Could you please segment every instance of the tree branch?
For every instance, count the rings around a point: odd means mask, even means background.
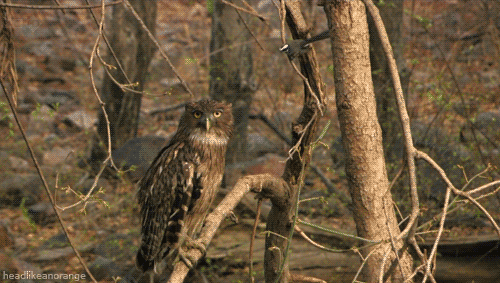
[[[69,9],[86,9],[97,8],[101,8],[101,4],[91,5],[70,6],[62,5],[57,6],[43,5],[26,5],[20,4],[4,3],[0,3],[0,7],[16,8],[31,9],[54,9],[58,10]],[[106,6],[116,5],[121,3],[124,1],[122,0],[112,2],[103,4]]]
[[[289,200],[285,197],[289,194],[290,189],[288,185],[283,179],[267,174],[246,176],[239,179],[233,188],[220,203],[214,211],[207,216],[199,237],[196,241],[203,246],[207,247],[213,238],[217,230],[224,219],[229,216],[235,207],[240,201],[242,197],[250,191],[258,193],[263,197],[267,197],[275,201],[279,205],[285,205],[282,199]],[[189,269],[183,261],[180,261],[175,264],[174,269],[168,282],[171,283],[181,283],[184,279],[189,271]],[[203,256],[200,250],[193,248],[186,251],[187,256],[195,263]]]

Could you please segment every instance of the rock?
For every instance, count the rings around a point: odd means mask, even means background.
[[[96,280],[100,281],[106,279],[111,279],[120,275],[122,272],[121,268],[115,263],[111,260],[107,258],[101,256],[97,256],[95,260],[88,265],[89,270]]]
[[[478,114],[472,126],[466,122],[460,132],[460,140],[465,146],[476,149],[478,145],[481,148],[483,156],[477,156],[482,159],[486,157],[486,161],[496,165],[500,164],[498,157],[499,156],[500,136],[500,111],[492,111],[488,112],[485,112]],[[475,155],[479,155],[476,151]]]
[[[27,242],[23,237],[16,237],[18,238],[14,238],[14,247],[16,251],[22,251],[26,249],[28,243]]]
[[[459,187],[464,184],[463,170],[456,165],[463,166],[467,174],[474,174],[477,170],[473,161],[471,152],[466,148],[455,142],[440,129],[434,125],[430,127],[426,124],[418,121],[413,121],[411,129],[415,147],[425,152],[438,163],[445,172],[452,183]],[[436,200],[439,204],[443,199],[447,186],[440,176],[428,163],[423,160],[417,160],[416,164],[417,168],[417,184],[419,184],[419,192],[424,199],[431,199]],[[404,151],[401,150],[401,157]]]
[[[36,42],[32,42],[24,45],[21,49],[23,51],[31,55],[33,55],[41,57],[51,56],[51,55],[55,54],[53,45],[54,46],[53,42],[49,41],[38,41]]]
[[[75,254],[67,239],[65,234],[61,233],[52,237],[43,243],[38,249],[37,254],[35,257],[35,261],[51,261],[65,259]],[[86,253],[92,251],[92,244],[86,244],[76,247],[80,253]]]
[[[69,243],[65,234],[63,233],[61,233],[54,236],[53,236],[43,243],[39,248],[44,250],[51,249],[68,247],[69,245]]]
[[[23,275],[21,274],[25,274],[27,279],[22,279],[17,282],[21,282],[25,283],[30,282],[34,282],[36,281],[32,279],[28,279],[28,274],[32,275],[43,274],[43,270],[37,265],[36,264],[27,262],[17,258],[14,258],[13,262],[18,274]]]
[[[0,249],[2,249],[6,247],[12,246],[14,243],[12,239],[8,233],[7,228],[2,225],[0,225]]]
[[[51,261],[58,260],[69,257],[69,256],[74,254],[73,248],[69,247],[64,247],[66,248],[60,248],[47,250],[43,250],[39,251],[37,256],[35,258],[36,261]]]
[[[128,260],[134,256],[136,252],[138,247],[134,243],[130,235],[122,234],[114,234],[109,236],[102,242],[98,246],[94,248],[94,252],[98,255],[112,260],[116,262],[120,262]]]
[[[25,205],[31,205],[40,200],[42,191],[42,187],[43,185],[38,175],[36,174],[15,174],[14,176],[10,177],[3,176],[2,181],[0,181],[0,207],[10,206],[19,207],[21,203],[23,198],[25,198]]]
[[[51,150],[47,151],[43,154],[43,164],[53,166],[58,165],[65,162],[66,161],[71,158],[71,153],[73,153],[73,149],[68,147],[67,148],[55,147]]]
[[[21,75],[24,75],[32,77],[41,77],[44,75],[44,71],[40,68],[29,63],[29,62],[22,60],[17,60],[16,63],[16,68],[17,72]]]
[[[279,177],[283,174],[285,166],[285,162],[286,158],[275,154],[270,153],[263,156],[250,161],[242,162],[229,165],[226,167],[225,178],[226,186],[233,186],[237,181],[241,177],[245,175],[261,174],[268,173],[275,176]]]
[[[169,139],[157,136],[145,136],[143,137],[133,138],[126,142],[123,146],[112,152],[113,159],[118,168],[125,170],[129,169],[133,165],[136,167],[134,171],[128,171],[127,174],[132,180],[138,180],[143,176],[158,153],[166,144]]]
[[[55,56],[47,56],[43,63],[47,65],[47,68],[54,70],[54,72],[63,71],[74,71],[77,65],[77,59],[71,57],[54,55]]]
[[[274,114],[272,116],[271,120],[273,123],[275,125],[280,129],[289,133],[291,130],[292,123],[294,119],[291,114],[287,112],[282,111]]]
[[[88,130],[92,128],[93,128],[97,121],[97,118],[92,114],[88,112],[82,110],[78,110],[67,115],[63,118],[63,122],[70,126],[78,128],[80,130]]]
[[[43,226],[56,221],[57,219],[55,212],[51,204],[51,203],[46,202],[42,202],[36,204],[29,207],[28,208],[28,213],[30,217],[36,224],[41,225]]]
[[[487,145],[489,139],[498,142],[500,139],[500,111],[492,111],[490,112],[485,112],[478,114],[474,122],[474,128],[476,135],[477,140],[482,144]],[[462,128],[460,135],[461,141],[465,143],[469,143],[475,140],[473,135],[471,129],[470,125],[466,123]]]
[[[9,156],[9,158],[8,158],[12,169],[19,170],[26,170],[30,169],[30,163],[27,161],[21,158],[19,158],[15,156]]]
[[[47,28],[42,26],[38,24],[28,24],[26,25],[22,25],[15,31],[19,31],[19,34],[25,38],[25,39],[30,41],[36,39],[47,39],[52,38],[57,36],[56,32],[55,34],[55,29],[51,28]]]
[[[11,257],[4,253],[0,251],[0,271],[1,269],[2,273],[4,272],[7,274],[15,274],[17,270],[14,261]]]
[[[13,168],[9,167],[11,166],[11,162],[10,162],[9,158],[11,155],[6,151],[0,151],[0,164],[4,164],[3,170],[7,171]]]
[[[278,147],[268,139],[268,138],[257,133],[249,133],[247,140],[247,151],[248,159],[251,159],[262,156],[268,153],[275,153],[279,151]]]
[[[56,89],[44,89],[37,98],[38,102],[42,104],[51,105],[61,105],[74,103],[75,104],[79,104],[78,100],[75,98],[75,94],[74,93]]]
[[[30,121],[26,130],[27,134],[30,135],[36,134],[45,133],[54,127],[55,115],[54,110],[47,106],[38,104],[35,110],[32,111],[29,117]]]

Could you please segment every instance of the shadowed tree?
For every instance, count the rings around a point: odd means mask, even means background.
[[[246,13],[239,13],[232,7],[225,4],[220,0],[215,0],[213,4],[212,25],[210,48],[210,88],[209,92],[211,97],[217,100],[232,103],[234,120],[235,120],[235,131],[233,137],[228,144],[227,157],[227,162],[231,163],[246,160],[248,115],[252,99],[253,87],[253,71],[252,52],[250,44],[251,34],[245,26],[244,20],[248,24],[252,18]],[[235,5],[242,6],[242,1],[232,1]]]
[[[113,10],[111,24],[107,30],[110,35],[110,43],[117,58],[124,70],[125,74],[120,69],[111,52],[107,57],[107,62],[118,68],[108,71],[120,84],[137,84],[133,88],[138,91],[143,91],[146,79],[147,69],[155,50],[155,46],[134,16],[122,5],[114,5]],[[136,136],[138,127],[139,113],[142,95],[124,90],[111,79],[106,72],[100,92],[110,122],[111,144],[112,149],[118,148],[128,140]],[[99,165],[106,155],[105,149],[108,142],[108,136],[104,114],[100,112],[98,118],[98,136],[95,140],[92,149],[90,163],[95,170]],[[149,30],[154,33],[157,12],[155,0],[149,1],[131,0],[130,2]]]
[[[377,104],[377,111],[378,117],[382,130],[382,135],[386,160],[390,166],[395,163],[400,164],[399,159],[404,151],[404,146],[401,142],[402,133],[400,123],[398,118],[396,102],[387,60],[382,45],[381,41],[371,16],[368,19],[370,38],[370,58],[372,73],[372,77]],[[409,73],[405,66],[403,54],[403,43],[401,30],[403,19],[403,1],[395,0],[388,0],[377,6],[386,28],[398,67],[404,93],[406,94],[409,82]],[[391,167],[388,172],[392,172]]]

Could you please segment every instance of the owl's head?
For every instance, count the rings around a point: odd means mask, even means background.
[[[180,120],[179,129],[187,134],[189,138],[202,143],[219,144],[226,144],[232,134],[233,126],[232,105],[227,103],[215,101],[216,100],[203,99],[203,100],[188,103],[185,108],[185,112]]]

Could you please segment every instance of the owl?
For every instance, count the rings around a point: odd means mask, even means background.
[[[136,266],[144,272],[152,270],[157,271],[156,266],[166,258],[169,264],[187,241],[191,240],[200,227],[217,192],[222,180],[225,163],[225,155],[228,141],[232,134],[233,126],[232,105],[212,100],[201,100],[197,102],[188,103],[180,120],[178,128],[171,140],[159,153],[139,183],[138,199],[140,207],[142,241],[136,257]]]

